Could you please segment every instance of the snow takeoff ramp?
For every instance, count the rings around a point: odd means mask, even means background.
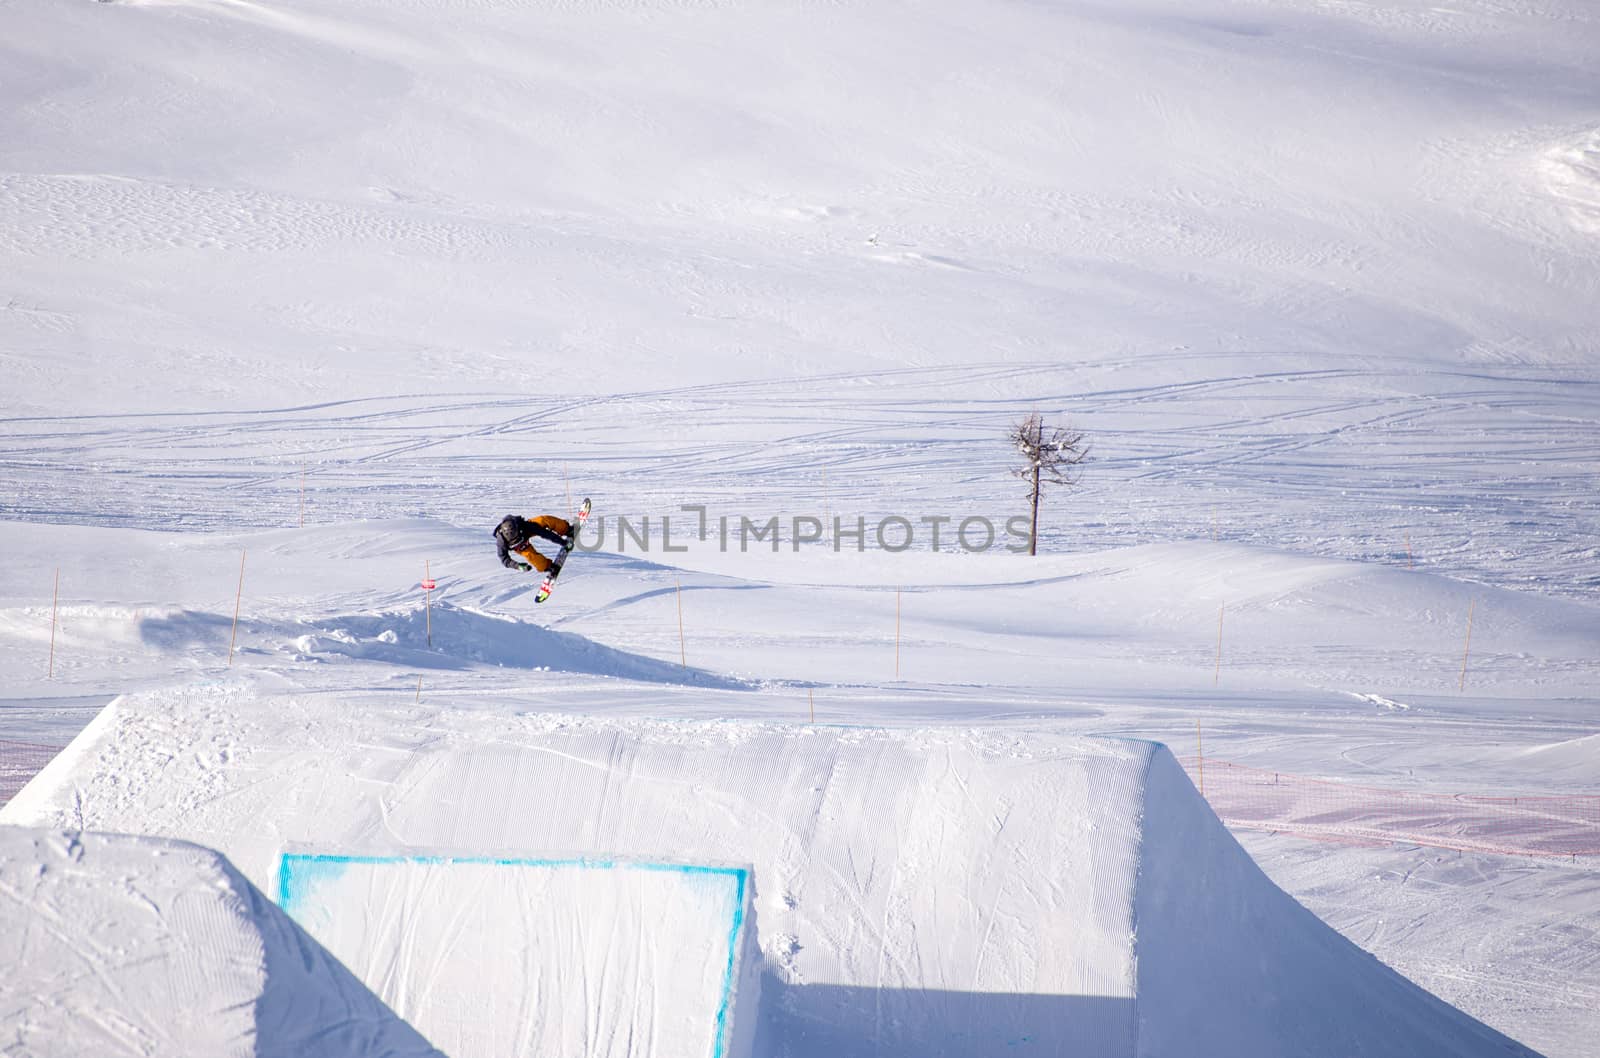
[[[748,1054],[758,983],[749,953],[751,888],[747,868],[581,859],[412,855],[385,857],[290,853],[280,863],[279,903],[447,1053],[460,1058],[477,1055],[668,1056],[715,1058]]]
[[[1161,746],[1014,730],[875,730],[538,716],[507,737],[450,751],[398,778],[383,818],[387,833],[415,847],[566,849],[608,863],[751,863],[765,971],[757,1036],[746,1046],[753,966],[732,936],[738,903],[718,877],[521,861],[409,859],[317,864],[288,861],[286,906],[398,1012],[456,1058],[495,1054],[758,1056],[765,1058],[991,1058],[998,1054],[1311,1056],[1517,1053],[1512,1043],[1425,993],[1351,945],[1271,884],[1210,812],[1172,756]]]
[[[1165,747],[1018,727],[898,730],[588,717],[447,708],[415,715],[317,697],[271,699],[269,710],[241,691],[202,689],[126,698],[3,810],[9,820],[67,827],[82,811],[99,828],[146,829],[219,847],[276,895],[371,988],[456,1058],[518,1054],[691,1056],[782,1058],[1227,1055],[1242,1058],[1450,1055],[1455,1058],[1526,1053],[1509,1040],[1417,988],[1341,937],[1272,884],[1220,824]],[[722,874],[644,870],[647,865],[750,865],[742,895]],[[205,768],[207,746],[252,743],[251,767]],[[288,842],[346,860],[278,864]],[[447,864],[427,852],[475,849],[478,857]],[[759,943],[759,1018],[750,1018],[757,967],[750,944]]]

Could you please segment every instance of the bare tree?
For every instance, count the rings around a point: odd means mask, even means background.
[[[1039,413],[1034,413],[1012,427],[1010,439],[1023,458],[1024,464],[1012,473],[1028,483],[1032,515],[1028,554],[1036,555],[1039,509],[1043,487],[1048,484],[1072,486],[1080,479],[1078,468],[1089,456],[1089,447],[1082,432],[1068,427],[1047,427]]]

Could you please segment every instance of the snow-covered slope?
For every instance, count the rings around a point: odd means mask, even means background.
[[[1503,700],[1546,699],[1556,708],[1573,696],[1599,694],[1600,615],[1593,606],[1406,569],[1205,540],[1062,555],[835,552],[826,543],[743,552],[685,539],[683,554],[608,550],[575,557],[551,603],[534,607],[535,580],[500,569],[487,529],[420,520],[239,533],[160,533],[0,522],[0,579],[33,589],[0,609],[0,636],[10,649],[13,693],[50,694],[49,665],[105,694],[166,685],[175,671],[216,679],[234,666],[285,672],[298,686],[327,689],[372,671],[387,679],[485,678],[502,670],[616,677],[674,688],[733,690],[898,679],[1028,693],[1044,708],[1066,696],[1155,692],[1274,695],[1379,693],[1387,698],[1457,697],[1469,611],[1473,634],[1467,697],[1449,708],[1503,710]],[[51,561],[65,562],[61,602],[53,630]],[[426,568],[438,583],[430,600],[418,585]],[[85,570],[99,556],[115,558],[111,569]],[[679,609],[689,646],[679,651]]]
[[[382,527],[360,524],[232,535],[4,525],[0,575],[22,581],[44,556],[118,555],[117,577],[67,596],[54,633],[57,671],[80,694],[127,690],[0,815],[12,823],[132,830],[185,838],[218,848],[274,893],[279,853],[298,842],[341,855],[398,856],[430,851],[518,859],[571,855],[754,865],[761,952],[783,981],[809,981],[800,1013],[770,988],[762,1016],[779,1019],[771,1047],[847,1049],[824,1025],[982,1025],[986,1031],[1124,1032],[1100,1001],[1069,1017],[1039,995],[1110,996],[1129,1013],[1148,972],[1152,1039],[1198,1010],[1171,996],[1194,988],[1183,930],[1156,926],[1165,901],[1195,899],[1167,915],[1216,915],[1207,944],[1250,953],[1263,933],[1288,945],[1268,965],[1246,953],[1200,977],[1231,984],[1205,1011],[1252,990],[1263,964],[1284,981],[1321,974],[1339,982],[1285,999],[1295,1013],[1239,1021],[1241,1054],[1338,1021],[1335,1006],[1292,1007],[1326,994],[1370,1006],[1374,988],[1399,1005],[1381,1025],[1465,1024],[1329,935],[1256,873],[1183,783],[1145,776],[1146,743],[1081,743],[1083,733],[1191,740],[1201,717],[1210,754],[1321,774],[1338,758],[1348,773],[1472,790],[1585,789],[1594,771],[1583,759],[1595,615],[1582,604],[1478,586],[1471,694],[1455,694],[1467,594],[1459,582],[1425,573],[1205,542],[1048,557],[689,551],[672,567],[642,556],[599,553],[576,557],[553,602],[535,609],[529,580],[498,571],[487,533],[416,520]],[[37,594],[4,611],[8,683],[36,709],[49,693],[50,597]],[[1123,882],[1046,897],[1032,888],[967,891],[996,863],[1061,864],[1087,854],[1094,872],[1121,856]],[[328,938],[384,999],[416,1012],[414,956],[353,955]],[[1475,896],[1433,913],[1493,932],[1480,908],[1521,885],[1522,866],[1480,864]],[[1570,1013],[1594,985],[1581,968],[1556,983],[1535,1024],[1581,1039],[1584,1019]],[[1107,901],[1123,909],[1072,927],[1089,952],[1037,947],[1044,917]],[[822,721],[903,726],[901,733],[769,726],[815,712]],[[1512,962],[1488,994],[1549,978],[1543,967]],[[1077,772],[1060,761],[1109,755],[1122,779]],[[1580,906],[1596,883],[1577,865],[1558,885]],[[425,555],[439,584],[430,618],[415,580]],[[242,555],[247,586],[230,667],[231,616]],[[1125,947],[1142,899],[1157,899],[1139,946]],[[676,617],[680,583],[692,665],[680,664]],[[1225,667],[1216,675],[1216,606],[1225,601]],[[988,808],[967,801],[979,771],[992,786]],[[618,980],[626,967],[604,961],[587,982]],[[742,716],[765,726],[672,722]],[[898,653],[892,580],[903,584]],[[1036,976],[1070,954],[1064,977]],[[1192,895],[1181,883],[1216,876]],[[963,730],[917,731],[931,720]]]
[[[1435,364],[1584,361],[1600,338],[1593,254],[1596,14],[1587,2],[1350,4],[1159,0],[1130,3],[566,3],[280,0],[14,0],[5,7],[0,64],[8,73],[0,125],[0,352],[28,413],[250,407],[435,390],[526,391],[535,375],[566,394],[985,360],[1093,359],[1156,351],[1305,351],[1417,356]]]
[[[1154,738],[1274,769],[1445,793],[1577,793],[1595,788],[1600,413],[1598,13],[1587,0],[1061,0],[1043,5],[996,0],[634,0],[0,0],[0,757],[0,775],[21,774],[119,694],[90,736],[137,716],[124,745],[69,751],[40,781],[59,793],[92,772],[82,811],[105,826],[175,834],[201,815],[259,882],[276,847],[230,813],[294,729],[350,755],[338,789],[265,810],[360,824],[371,840],[440,736],[485,745],[535,712],[900,726],[1045,724],[1053,735]],[[1589,1058],[1600,1001],[1600,875],[1588,864],[1289,846],[1261,837],[1249,845],[1306,906],[1427,988],[1553,1056]],[[1083,425],[1095,449],[1081,488],[1046,501],[1040,559],[958,552],[947,533],[963,518],[1021,513],[1005,428],[1030,410]],[[546,608],[493,562],[486,531],[502,513],[566,509],[589,493],[603,515],[652,519],[650,554],[582,556]],[[689,503],[729,517],[908,518],[919,537],[905,554],[793,549],[665,552],[664,516],[682,542]],[[899,1000],[852,991],[810,997],[868,1033]],[[995,1004],[948,993],[945,1020],[995,1028]],[[1216,867],[1242,895],[1260,880],[1229,859]],[[430,615],[416,586],[427,568],[441,583]],[[925,526],[949,517],[937,556]],[[231,622],[246,550],[237,643]],[[852,872],[841,852],[813,869]]]
[[[0,826],[0,1010],[7,1053],[23,1055],[198,1055],[297,1058],[438,1058],[439,1054],[216,852],[184,842],[157,838]]]

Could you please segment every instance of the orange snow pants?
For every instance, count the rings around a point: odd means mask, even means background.
[[[553,563],[551,559],[546,557],[535,550],[531,541],[522,547],[513,551],[531,565],[537,572],[545,573]],[[571,523],[556,516],[542,515],[527,520],[538,526],[564,537],[571,533]]]

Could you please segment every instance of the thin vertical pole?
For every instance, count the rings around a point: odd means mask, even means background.
[[[238,619],[242,597],[242,587],[244,575],[245,559],[247,551],[242,550],[238,589],[236,595],[236,606],[230,638],[230,646],[228,658],[228,666],[231,667],[235,644]]]
[[[423,678],[420,674],[419,676],[416,694],[416,702],[420,704],[420,693],[422,688]]]
[[[832,528],[831,509],[828,486],[826,465],[822,465],[822,481],[824,505],[824,517],[825,523],[829,528],[829,535],[830,543],[834,543],[831,527]]]
[[[1458,684],[1458,691],[1464,691],[1464,682],[1467,669],[1473,619],[1473,613],[1475,606],[1475,598],[1469,602],[1469,612],[1467,626],[1466,639],[1460,676]]]
[[[425,588],[426,607],[425,605],[426,639],[427,646],[431,649],[431,586]],[[429,560],[425,560],[425,584],[431,585],[430,565]]]
[[[1414,559],[1410,539],[1409,531],[1407,531],[1405,537],[1406,548],[1408,557],[1408,569],[1414,569]]]
[[[59,599],[59,567],[56,567],[54,580],[55,584],[53,596],[49,665],[48,678],[53,678],[53,661]]]
[[[1225,602],[1219,606],[1219,615],[1217,639],[1216,664],[1214,674],[1214,686],[1218,686],[1220,679],[1220,664],[1222,653],[1223,616],[1225,609]]]
[[[680,663],[686,669],[686,652],[684,640],[684,632],[681,587],[681,578],[675,576],[675,583],[677,602],[678,626],[680,637]]]
[[[901,628],[901,588],[897,587],[896,596],[895,654],[895,678],[900,679],[900,650]]]
[[[814,690],[808,687],[808,700],[810,711],[810,723],[815,724],[814,694]]]
[[[1197,745],[1198,774],[1199,780],[1199,791],[1204,797],[1203,748],[1203,741],[1201,727],[1201,722],[1197,718],[1196,723]]]

